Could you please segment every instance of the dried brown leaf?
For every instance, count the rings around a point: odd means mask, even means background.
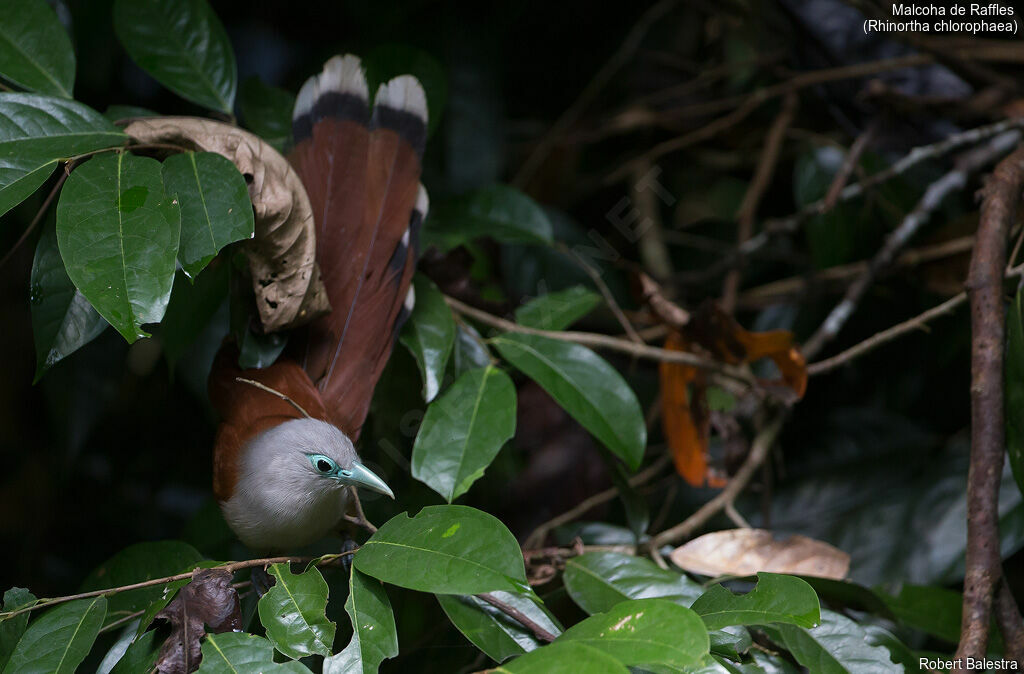
[[[832,545],[800,535],[794,535],[778,538],[770,531],[758,529],[735,529],[709,533],[692,540],[670,553],[672,562],[686,571],[708,576],[750,576],[762,571],[840,579],[845,578],[849,570],[850,556]]]
[[[169,621],[173,630],[162,646],[156,665],[156,673],[161,674],[188,674],[198,669],[201,659],[201,639],[207,632],[216,633],[239,630],[241,626],[240,604],[238,594],[231,584],[232,573],[224,569],[197,569],[192,579],[163,610],[156,615],[156,619]]]
[[[176,145],[191,150],[217,153],[232,161],[247,180],[255,216],[255,236],[246,246],[260,320],[265,332],[274,332],[301,325],[329,311],[330,307],[315,258],[316,237],[312,210],[303,183],[285,158],[272,147],[257,136],[232,125],[207,119],[187,117],[147,117],[134,120],[125,127],[125,132],[139,143]]]

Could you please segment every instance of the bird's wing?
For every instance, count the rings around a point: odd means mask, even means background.
[[[310,325],[302,358],[305,369],[322,394],[331,422],[356,439],[368,410],[374,388],[390,353],[397,333],[412,307],[410,285],[415,265],[418,231],[427,211],[427,195],[419,181],[426,132],[427,112],[424,90],[416,78],[405,74],[379,86],[371,113],[368,100],[368,86],[358,58],[349,55],[328,60],[322,73],[306,81],[297,99],[293,117],[294,148],[289,158],[304,183],[312,205],[317,229],[317,258],[333,312]]]
[[[238,468],[241,464],[239,454],[249,441],[262,432],[292,419],[303,418],[303,414],[288,402],[271,393],[237,380],[242,378],[258,382],[288,397],[314,418],[328,420],[328,414],[319,393],[301,366],[292,359],[282,359],[268,368],[243,370],[238,367],[238,351],[233,345],[225,345],[217,355],[208,382],[208,391],[211,402],[222,418],[214,443],[214,493],[220,502],[228,501],[234,492]]]

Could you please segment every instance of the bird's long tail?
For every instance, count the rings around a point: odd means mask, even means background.
[[[309,79],[299,92],[293,115],[294,148],[288,157],[303,181],[311,202],[317,229],[317,258],[333,312],[310,325],[301,358],[305,369],[319,389],[333,422],[355,439],[367,414],[374,387],[390,354],[398,331],[411,310],[414,299],[410,284],[416,263],[418,234],[428,207],[427,193],[419,182],[427,121],[426,97],[418,79],[405,74],[379,86],[371,110],[366,79],[357,56],[332,57],[320,74]]]

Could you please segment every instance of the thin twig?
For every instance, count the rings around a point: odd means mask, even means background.
[[[795,92],[790,92],[785,97],[781,108],[768,133],[754,173],[737,212],[737,244],[741,245],[751,238],[753,232],[755,219],[758,207],[771,182],[779,157],[786,131],[792,123],[797,108],[798,98]],[[738,290],[742,279],[742,267],[736,266],[728,272],[723,285],[722,307],[725,312],[730,314],[734,312]]]
[[[644,343],[614,297],[610,289],[601,277],[601,273],[595,269],[575,251],[563,244],[559,243],[555,246],[564,254],[570,257],[592,280],[610,309],[630,340],[636,343]]]
[[[542,545],[549,532],[558,527],[576,520],[590,510],[615,498],[619,493],[617,488],[612,487],[589,497],[570,509],[536,527],[526,539],[523,547],[529,549],[535,548]],[[629,478],[628,484],[633,487],[645,484],[658,475],[669,463],[670,459],[669,455],[665,454],[652,463],[648,468]]]
[[[290,404],[306,418],[313,418],[300,405],[288,396],[283,393],[261,383],[257,381],[240,377],[235,377],[236,381],[247,384],[271,394]]]
[[[371,535],[376,533],[378,529],[376,526],[371,523],[365,515],[361,502],[356,489],[353,485],[349,487],[350,494],[353,500],[353,504],[356,511],[355,523],[369,531]]]
[[[846,186],[863,153],[874,137],[880,124],[875,120],[856,138],[846,155],[843,163],[835,175],[823,201],[824,210],[829,211],[835,206],[839,199],[841,193]]]
[[[480,310],[446,295],[445,300],[453,310],[499,330],[529,334],[599,348],[603,348],[650,360],[679,363],[703,369],[719,376],[722,382],[738,382],[754,390],[758,390],[758,385],[755,379],[745,370],[701,357],[688,352],[672,351],[603,334],[569,331],[549,331],[526,327]]]
[[[51,598],[41,598],[34,604],[17,610],[6,612],[0,612],[0,622],[21,614],[80,599],[110,595],[133,590],[157,586],[172,582],[191,579],[194,572],[183,573],[126,585],[102,589],[66,596]],[[335,561],[341,557],[353,554],[358,550],[352,550],[320,557],[298,556],[261,558],[228,563],[214,568],[228,570],[231,574],[242,569],[268,565],[272,564],[298,562],[303,563],[316,562],[317,566],[327,564]]]
[[[837,336],[879,274],[893,263],[899,253],[950,193],[964,188],[971,173],[980,169],[1014,147],[1020,139],[1020,131],[1011,131],[995,137],[986,144],[964,154],[956,163],[955,167],[930,185],[915,207],[895,230],[889,234],[884,245],[871,261],[867,269],[848,289],[842,301],[835,306],[817,330],[803,345],[802,350],[807,358],[813,358],[829,342]]]
[[[1020,147],[997,165],[984,189],[977,238],[966,283],[971,309],[972,344],[971,353],[972,376],[971,387],[971,447],[967,494],[967,537],[961,633],[956,658],[983,658],[987,651],[988,635],[995,591],[1001,576],[998,497],[1005,447],[1003,364],[1005,329],[1005,314],[1002,288],[1006,265],[1008,233],[1015,219],[1024,181],[1024,147]]]
[[[653,25],[662,18],[677,4],[678,0],[662,0],[645,11],[629,32],[621,45],[595,75],[573,103],[556,121],[523,163],[513,180],[514,185],[522,187],[529,183],[552,149],[569,128],[573,126],[602,90],[632,57]]]
[[[688,538],[728,505],[734,501],[747,485],[766,458],[782,427],[785,413],[779,412],[761,429],[752,442],[750,452],[740,468],[721,492],[681,523],[663,531],[652,538],[648,544],[650,550]]]
[[[492,605],[530,630],[538,640],[545,643],[549,643],[555,640],[556,636],[538,624],[519,610],[508,604],[500,600],[490,593],[478,593],[476,597]]]

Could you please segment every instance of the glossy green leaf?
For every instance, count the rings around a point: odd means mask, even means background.
[[[54,11],[45,0],[6,0],[0,4],[0,76],[27,90],[71,99],[75,76],[75,57],[69,37]]]
[[[130,622],[121,629],[115,641],[110,647],[99,664],[96,669],[96,674],[110,674],[114,667],[125,655],[129,647],[135,639],[137,630],[139,626],[139,622],[137,619]]]
[[[507,333],[495,338],[491,341],[505,359],[540,385],[565,410],[632,469],[636,470],[642,459],[646,443],[646,430],[642,411],[633,391],[617,371],[604,360],[588,348],[577,344],[522,333]]]
[[[848,580],[840,580],[811,576],[798,576],[812,587],[817,595],[834,608],[839,607],[847,607],[862,611],[869,612],[884,618],[893,619],[894,617],[884,601],[871,589]]]
[[[296,97],[287,91],[267,84],[255,76],[243,80],[239,90],[239,108],[246,127],[258,135],[280,152],[284,152],[292,136],[292,114]]]
[[[161,324],[159,334],[164,354],[172,368],[196,340],[225,301],[228,293],[228,277],[230,269],[228,264],[213,264],[191,282],[185,277],[183,271],[176,279],[165,315]]]
[[[520,324],[532,328],[555,331],[564,330],[591,311],[602,302],[601,296],[581,286],[577,285],[560,291],[546,294],[532,300],[515,310],[516,321]]]
[[[466,372],[473,369],[486,367],[492,363],[492,355],[486,346],[482,337],[476,329],[470,325],[459,322],[456,326],[456,334],[451,359],[454,375],[459,377]]]
[[[376,674],[382,661],[395,656],[399,653],[396,627],[392,608],[384,587],[380,582],[353,568],[350,575],[349,594],[344,607],[350,617],[354,635],[344,650],[324,661],[323,674]]]
[[[732,625],[756,625],[772,623],[789,623],[808,628],[815,626],[820,619],[820,605],[813,588],[803,580],[792,576],[763,572],[757,574],[758,582],[754,589],[743,595],[734,594],[720,584],[714,586],[693,603],[692,609],[700,615],[708,629],[719,629]]]
[[[113,13],[115,32],[128,54],[139,66],[167,88],[186,99],[205,107],[228,114],[232,113],[237,84],[237,72],[234,54],[223,26],[205,0],[116,0]]]
[[[101,149],[120,146],[128,139],[125,135],[97,112],[75,101],[28,94],[0,93],[0,216],[32,194],[53,172],[60,160]]]
[[[0,621],[0,671],[2,671],[11,654],[27,627],[30,617],[30,613],[25,613]],[[3,599],[3,612],[14,611],[36,603],[37,599],[30,591],[25,588],[14,587],[4,592]]]
[[[361,571],[384,582],[415,590],[440,594],[473,594],[498,590],[516,591],[527,590],[524,561],[517,540],[498,519],[487,513],[467,506],[426,506],[413,518],[402,512],[384,524],[360,549],[354,557],[354,565]]]
[[[34,381],[38,381],[50,367],[97,337],[109,325],[71,281],[68,276],[58,248],[56,232],[52,222],[48,222],[36,248],[30,279],[30,299],[33,333],[36,350],[36,371]]]
[[[414,279],[415,307],[400,336],[400,341],[415,358],[423,379],[423,397],[428,402],[434,399],[440,390],[447,362],[452,350],[455,336],[455,323],[451,311],[437,287],[428,278],[418,275]]]
[[[45,672],[49,674],[72,674],[87,655],[97,636],[107,611],[107,600],[102,597],[92,597],[63,604],[47,611],[31,623],[17,644],[4,670],[4,674],[17,674],[33,672]]]
[[[582,674],[628,674],[630,670],[617,659],[595,648],[579,643],[553,643],[491,670],[494,674]]]
[[[57,234],[60,252],[70,278],[100,314],[130,342],[149,335],[141,329],[142,324],[160,322],[168,303],[174,276],[179,236],[179,214],[177,205],[165,193],[160,175],[161,165],[154,159],[120,153],[94,158],[73,172],[63,187],[57,209]]]
[[[656,665],[677,668],[684,668],[699,661],[709,653],[709,640],[707,632],[699,616],[691,610],[665,599],[641,599],[621,602],[607,612],[593,615],[564,632],[554,643],[576,642],[601,650],[628,666]]]
[[[552,225],[542,208],[525,194],[507,185],[492,185],[472,192],[459,198],[438,204],[431,215],[430,226],[423,232],[427,242],[443,249],[449,249],[480,237],[489,237],[501,243],[523,243],[549,245],[552,241]]]
[[[410,74],[416,77],[421,83],[425,92],[428,111],[428,137],[433,134],[440,121],[447,98],[447,80],[444,69],[436,59],[423,50],[403,44],[384,44],[375,48],[362,60],[371,92],[375,92],[380,85],[399,75]]]
[[[960,638],[962,601],[962,595],[958,592],[944,588],[904,584],[897,595],[891,596],[880,592],[881,597],[897,619],[902,623],[952,644],[958,643]]]
[[[140,672],[151,672],[158,656],[162,644],[156,639],[157,631],[153,630],[136,636],[127,649],[113,667],[110,674],[136,674]]]
[[[573,601],[589,614],[594,614],[608,611],[620,602],[630,599],[663,598],[688,607],[704,592],[703,586],[680,573],[666,569],[662,569],[646,558],[611,552],[590,552],[567,560],[563,579],[566,589]]]
[[[140,106],[113,104],[104,111],[103,116],[112,122],[116,122],[132,118],[141,117],[161,116],[157,112]]]
[[[875,674],[882,672],[898,671],[887,648],[869,645],[866,631],[850,619],[831,611],[823,610],[821,614],[821,625],[809,630],[793,625],[782,624],[773,629],[778,635],[782,643],[799,663],[816,674]]]
[[[187,152],[170,156],[163,162],[162,175],[166,193],[177,198],[181,220],[181,230],[178,257],[186,274],[194,278],[217,254],[223,247],[236,241],[252,238],[254,231],[254,215],[245,180],[232,162],[219,154],[208,152]]]
[[[1007,337],[1005,375],[1006,402],[1005,406],[1006,424],[1006,447],[1010,466],[1019,489],[1024,495],[1024,289],[1020,289],[1011,303],[1007,318]]]
[[[499,368],[489,366],[466,372],[440,397],[430,404],[416,438],[412,455],[412,473],[415,478],[427,484],[450,503],[468,490],[473,483],[482,476],[501,448],[514,435],[516,422],[516,391],[511,379]]]
[[[135,544],[123,549],[91,572],[80,588],[82,592],[126,585],[177,574],[198,566],[203,557],[194,547],[179,541],[156,541]],[[155,586],[114,594],[109,599],[109,613],[112,620],[120,618],[129,613],[145,609],[154,601],[158,600],[164,594],[164,586]]]
[[[299,662],[273,663],[273,645],[265,638],[242,632],[228,632],[220,634],[208,634],[202,645],[202,661],[196,674],[308,674],[310,670]]]
[[[494,606],[477,597],[468,595],[450,595],[438,594],[437,598],[443,610],[458,630],[471,642],[491,658],[500,663],[511,657],[535,650],[543,645],[527,628]],[[526,593],[493,592],[494,597],[518,610],[546,630],[556,636],[563,631],[557,622],[539,602]]]
[[[311,654],[331,655],[337,625],[329,620],[325,614],[329,589],[319,570],[314,565],[301,574],[293,574],[287,564],[272,564],[267,571],[277,579],[275,584],[260,598],[258,608],[260,620],[266,630],[266,635],[278,651],[295,660]]]
[[[709,629],[710,650],[714,654],[721,655],[738,660],[747,652],[753,642],[749,631],[741,626],[733,625],[718,629]]]

